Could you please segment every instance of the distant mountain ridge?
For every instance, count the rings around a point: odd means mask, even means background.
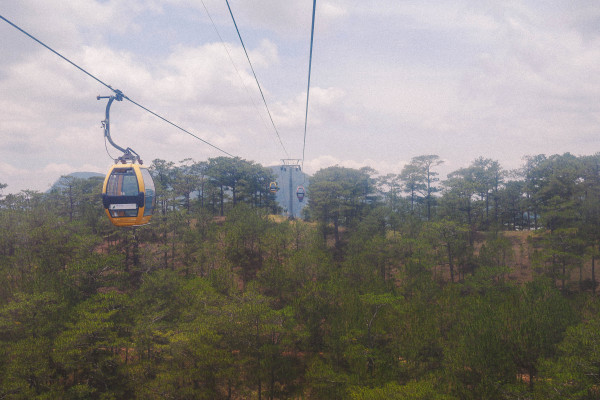
[[[74,172],[67,175],[62,175],[65,176],[72,177],[78,179],[84,179],[84,180],[92,178],[104,178],[105,176],[106,175],[100,173],[94,172]],[[58,180],[54,182],[50,188],[51,189],[48,189],[46,193],[52,192],[53,190],[57,190],[63,188],[64,186],[59,182],[62,177],[58,179]]]
[[[84,179],[88,179],[94,177],[104,177],[105,175],[100,173],[94,172],[75,172],[71,173],[66,176],[71,176],[75,178]]]

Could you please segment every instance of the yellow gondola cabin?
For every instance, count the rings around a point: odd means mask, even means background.
[[[150,222],[155,206],[155,187],[151,176],[147,168],[135,163],[126,163],[122,164],[116,164],[111,167],[104,181],[102,193],[103,205],[106,213],[113,224],[120,227],[144,225]]]
[[[277,193],[277,192],[279,189],[277,182],[271,182],[269,185],[269,191],[272,193]]]

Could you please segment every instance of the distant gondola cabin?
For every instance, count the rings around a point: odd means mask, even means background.
[[[303,186],[299,186],[298,185],[296,194],[299,201],[299,202],[303,202],[305,195],[305,189]]]
[[[120,227],[129,226],[137,226],[149,223],[155,207],[155,187],[151,176],[147,168],[135,163],[129,164],[116,164],[111,167],[104,181],[102,195],[103,204],[106,213],[113,224]]]
[[[276,193],[279,189],[277,182],[271,182],[269,185],[269,191],[272,193]]]

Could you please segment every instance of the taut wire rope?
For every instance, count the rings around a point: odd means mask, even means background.
[[[228,9],[236,30],[238,37],[242,45],[245,54],[248,61],[256,82],[264,103],[268,114],[272,124],[274,128],[280,143],[288,159],[289,158],[289,154],[282,141],[278,131],[273,120],[271,113],[269,109],[263,92],[254,69],[251,62],[247,51],[239,30],[232,11],[230,6],[228,0],[226,2]]]
[[[0,18],[6,22],[50,51],[87,75],[112,91],[116,94],[120,92],[115,89],[72,61],[67,58],[44,43],[4,17],[0,14]],[[176,124],[156,113],[136,102],[123,94],[123,97],[135,105],[176,128],[199,140],[213,148],[231,157],[236,157],[228,152],[214,145]]]
[[[308,115],[309,97],[310,88],[311,72],[312,60],[313,46],[314,32],[315,22],[316,0],[313,0],[313,6],[312,19],[311,30],[310,53],[309,59],[308,80],[307,88],[306,109],[305,115],[304,134],[302,156],[302,172],[304,176],[304,170],[305,150],[306,146],[307,124]]]

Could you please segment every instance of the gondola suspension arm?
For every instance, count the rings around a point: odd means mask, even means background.
[[[105,120],[101,122],[104,129],[104,135],[105,137],[111,145],[120,151],[124,154],[122,156],[115,160],[115,162],[121,161],[122,163],[126,163],[128,161],[143,163],[138,154],[132,149],[130,147],[124,148],[116,144],[112,139],[110,133],[110,108],[114,100],[122,101],[124,97],[123,93],[119,90],[114,90],[116,95],[110,96],[97,96],[97,100],[104,99],[108,99],[106,107],[105,116]]]

